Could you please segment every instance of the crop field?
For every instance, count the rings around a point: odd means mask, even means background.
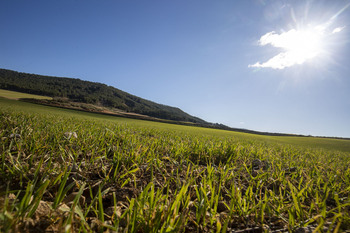
[[[0,89],[0,97],[5,97],[11,99],[29,98],[38,99],[47,99],[51,100],[52,99],[51,97],[36,95],[24,93],[13,91],[6,90]]]
[[[284,137],[266,136],[121,118],[43,106],[0,98],[0,232],[251,232],[344,232],[350,229],[350,140],[303,137]]]

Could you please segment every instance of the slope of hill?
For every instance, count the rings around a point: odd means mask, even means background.
[[[204,120],[190,115],[182,111],[181,109],[160,104],[147,100],[141,98],[130,94],[113,87],[100,83],[85,81],[79,79],[56,77],[25,73],[4,69],[0,69],[0,88],[3,89],[23,92],[33,94],[49,96],[55,98],[65,98],[73,102],[78,102],[97,105],[99,106],[116,108],[127,112],[131,112],[167,120],[190,122],[200,124],[208,124]]]
[[[210,128],[220,129],[254,134],[276,136],[299,136],[306,137],[303,135],[280,133],[262,132],[239,128],[232,128],[222,124],[207,122],[199,118],[190,115],[178,108],[160,104],[135,96],[111,86],[95,82],[84,81],[79,79],[48,76],[18,72],[6,69],[0,69],[0,89],[2,89],[52,97],[52,100],[26,99],[26,101],[41,104],[73,109],[121,116],[133,118],[159,121],[180,124],[187,124]]]

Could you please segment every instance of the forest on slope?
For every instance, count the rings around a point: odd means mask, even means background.
[[[135,96],[111,86],[95,82],[85,81],[79,79],[48,76],[33,74],[19,72],[6,69],[0,69],[0,88],[3,89],[33,94],[49,96],[55,98],[65,98],[70,101],[91,104],[106,107],[116,108],[123,111],[136,113],[162,119],[177,121],[190,122],[200,124],[209,124],[201,119],[190,115],[178,108],[160,104]]]

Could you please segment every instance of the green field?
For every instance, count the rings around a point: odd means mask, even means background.
[[[52,99],[51,97],[36,95],[24,93],[13,91],[6,90],[0,89],[0,97],[3,97],[11,99],[29,98],[38,99],[47,99],[51,100]]]
[[[0,98],[0,136],[1,140],[0,155],[0,232],[29,232],[32,228],[40,231],[63,232],[224,232],[235,230],[242,232],[304,232],[308,230],[318,232],[343,232],[350,228],[350,140],[303,137],[287,137],[265,136],[211,129],[176,125],[108,116],[38,105]]]

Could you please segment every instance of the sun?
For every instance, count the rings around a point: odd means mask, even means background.
[[[293,7],[290,7],[290,17],[291,21],[287,26],[288,29],[283,28],[277,32],[273,31],[268,32],[261,36],[258,41],[258,45],[263,46],[271,46],[278,49],[277,54],[265,61],[261,62],[259,61],[254,64],[249,64],[248,67],[259,68],[283,69],[306,63],[312,64],[311,68],[323,66],[324,62],[331,60],[334,55],[335,49],[339,49],[339,44],[344,43],[344,38],[348,30],[346,24],[340,20],[339,16],[343,14],[350,6],[350,2],[334,14],[325,10],[321,16],[319,11],[312,11],[313,7],[309,4],[302,6],[296,8],[302,11],[295,11]]]
[[[308,60],[312,59],[322,54],[323,49],[323,42],[324,38],[321,30],[317,30],[317,28],[311,28],[299,30],[293,29],[288,32],[282,37],[280,42],[282,46],[280,47],[286,50],[286,53],[292,61],[293,61],[297,64],[301,64]]]
[[[312,61],[313,62],[329,55],[328,46],[329,48],[329,41],[334,41],[335,35],[341,32],[345,27],[345,26],[333,28],[333,31],[330,27],[328,22],[324,24],[316,24],[316,26],[309,25],[304,27],[296,27],[289,30],[278,33],[274,31],[269,32],[262,36],[258,42],[260,46],[265,46],[269,45],[276,48],[280,49],[279,53],[265,62],[262,63],[258,62],[247,67],[269,68],[276,69],[282,69],[296,65],[300,65],[308,61]]]

